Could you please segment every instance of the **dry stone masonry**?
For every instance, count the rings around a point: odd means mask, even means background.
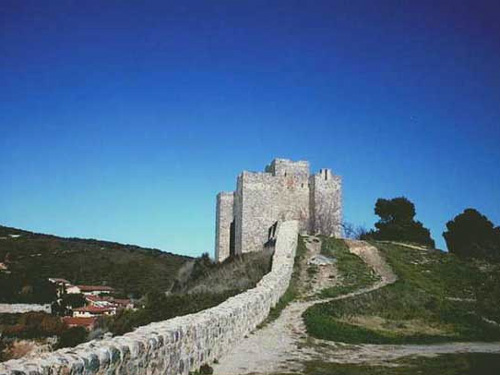
[[[42,305],[38,304],[0,304],[0,314],[8,313],[13,314],[17,313],[36,312],[42,312],[51,313],[51,304],[45,304]]]
[[[289,220],[299,220],[299,229],[302,234],[307,233],[341,237],[342,204],[341,191],[341,177],[334,175],[330,169],[321,169],[318,174],[311,175],[309,161],[293,161],[285,159],[275,159],[265,168],[265,172],[252,172],[244,171],[238,176],[236,192],[222,192],[217,195],[216,212],[216,226],[215,257],[217,261],[221,262],[230,256],[248,252],[262,250],[264,244],[273,238],[274,231],[273,227],[277,222]]]
[[[270,310],[278,301],[288,287],[292,272],[297,243],[299,221],[288,221],[280,224],[276,229],[276,240],[271,271],[263,277],[256,287],[229,299],[215,307],[201,312],[143,326],[130,333],[109,339],[82,344],[74,348],[69,348],[46,354],[36,359],[27,359],[13,360],[0,364],[0,375],[113,375],[117,374],[130,375],[154,374],[183,375],[196,370],[203,364],[212,362],[226,352],[236,342],[242,339],[267,317]]]

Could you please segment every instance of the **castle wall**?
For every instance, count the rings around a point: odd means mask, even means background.
[[[307,232],[309,216],[309,195],[307,175],[303,174],[295,175],[289,171],[280,175],[275,176],[270,173],[261,173],[243,172],[238,179],[239,210],[237,218],[238,223],[236,229],[240,234],[236,236],[236,254],[262,250],[264,244],[268,239],[268,230],[276,221],[299,220],[299,232]]]
[[[291,176],[291,175],[299,177],[301,179],[308,179],[310,174],[310,167],[309,162],[305,161],[296,161],[296,162],[286,159],[274,159],[268,167],[266,167],[266,171],[276,176]]]
[[[8,313],[11,314],[19,313],[34,312],[45,312],[50,314],[52,309],[51,308],[51,304],[16,304],[0,303],[0,314]]]
[[[231,224],[234,219],[233,207],[234,205],[234,192],[222,192],[217,195],[216,204],[216,240],[215,247],[216,251],[215,256],[216,261],[221,262],[230,256],[230,238]]]
[[[321,169],[320,172],[310,177],[310,232],[312,233],[338,237],[342,237],[342,210],[341,177],[332,174],[331,169]]]
[[[292,272],[297,243],[298,223],[294,221],[281,223],[278,229],[277,238],[271,271],[263,277],[256,287],[229,299],[217,306],[197,313],[147,325],[119,337],[86,343],[73,348],[62,349],[39,358],[12,360],[0,364],[0,374],[55,374],[94,375],[107,374],[134,375],[151,374],[186,375],[191,371],[196,371],[203,363],[211,363],[225,353],[236,342],[242,339],[267,317],[271,308],[275,306],[288,287]]]

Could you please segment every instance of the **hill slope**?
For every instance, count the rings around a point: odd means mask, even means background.
[[[488,374],[497,374],[500,361],[500,345],[496,341],[500,340],[500,308],[499,304],[500,264],[461,261],[451,254],[400,244],[346,240],[310,236],[303,239],[306,247],[304,255],[295,264],[297,271],[295,296],[283,310],[278,318],[238,343],[213,366],[215,375],[271,374],[275,375],[310,374],[403,374],[423,373],[444,374],[474,374],[483,372],[466,372],[465,368],[473,370],[489,368]],[[426,361],[417,356],[439,355],[445,353],[449,355]],[[478,360],[487,361],[488,365],[480,368],[470,363]],[[493,353],[489,357],[477,353]],[[475,353],[465,356],[463,352]]]
[[[43,302],[43,297],[30,292],[45,279],[52,277],[64,278],[75,284],[110,285],[122,293],[139,296],[151,290],[169,290],[180,266],[191,258],[160,251],[160,250],[91,239],[63,238],[51,235],[39,234],[0,225],[0,262],[5,262],[11,274],[0,273],[0,283],[8,283],[10,291],[0,285],[0,301],[9,302]]]

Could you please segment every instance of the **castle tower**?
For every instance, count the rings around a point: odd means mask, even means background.
[[[304,234],[308,232],[340,236],[341,204],[341,178],[332,174],[330,170],[321,170],[318,174],[311,176],[308,161],[293,161],[286,159],[275,159],[265,168],[265,172],[252,172],[244,171],[237,177],[237,188],[235,192],[218,194],[217,198],[215,256],[217,261],[222,261],[231,255],[262,250],[279,222],[287,220],[298,220],[300,232]],[[331,226],[326,225],[327,221]]]
[[[310,177],[310,233],[315,234],[320,234],[328,236],[341,237],[342,233],[342,205],[341,182],[340,176],[333,175],[331,169],[321,169],[318,173]]]
[[[223,260],[227,258],[231,255],[232,250],[234,254],[234,240],[232,243],[230,239],[234,238],[234,215],[233,211],[234,201],[234,192],[222,192],[217,195],[216,208],[216,231],[215,254],[215,258],[218,260]]]

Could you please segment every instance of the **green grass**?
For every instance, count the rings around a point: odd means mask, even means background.
[[[278,318],[285,307],[290,303],[297,298],[299,294],[298,289],[298,285],[300,280],[300,276],[301,270],[303,263],[307,250],[303,237],[299,235],[297,248],[295,257],[294,262],[294,267],[289,286],[284,294],[280,299],[275,307],[271,309],[269,314],[265,321],[258,326],[261,328],[266,325]]]
[[[385,256],[387,261],[401,279],[428,293],[441,298],[449,297],[456,298],[473,298],[475,287],[483,276],[474,263],[464,262],[452,254],[447,253],[435,250],[425,251],[410,249],[406,247],[388,243],[380,243],[374,242],[373,245],[377,247]]]
[[[327,298],[336,297],[370,285],[378,280],[378,276],[357,256],[349,252],[349,248],[342,239],[328,238],[323,238],[322,243],[321,254],[336,258],[338,272],[342,278],[342,284],[332,287],[324,289],[319,294],[320,298]]]
[[[478,267],[471,263],[463,262],[452,255],[435,251],[420,251],[391,244],[374,243],[380,250],[399,278],[398,282],[375,291],[344,300],[333,301],[313,306],[305,312],[304,316],[308,333],[318,338],[349,343],[398,344],[409,343],[428,343],[450,341],[491,341],[500,340],[500,328],[483,321],[477,310],[477,302],[449,300],[451,298],[475,298],[474,290],[483,276]],[[380,325],[371,325],[360,323],[359,318],[376,317],[381,321]]]
[[[316,361],[310,361],[305,363],[304,375],[401,375],[414,374],[437,375],[496,375],[500,373],[500,354],[472,353],[460,353],[458,354],[446,354],[433,357],[407,357],[392,361],[384,365],[354,364],[339,364]]]

